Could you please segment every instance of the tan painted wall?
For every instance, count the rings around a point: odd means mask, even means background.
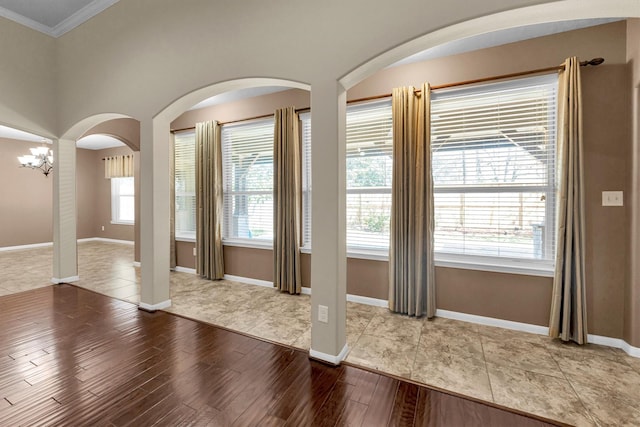
[[[630,205],[631,229],[629,246],[630,254],[629,278],[625,292],[624,329],[624,337],[625,341],[636,347],[640,347],[640,262],[637,262],[640,258],[640,19],[627,20],[627,60],[632,71],[629,88],[629,93],[631,100],[632,147],[630,183],[631,189]]]
[[[46,177],[39,171],[19,167],[17,156],[28,154],[30,147],[35,147],[41,145],[37,143],[0,138],[0,183],[2,181],[0,201],[0,247],[24,245],[29,244],[51,242],[53,237],[52,232],[52,176]]]
[[[77,238],[81,239],[95,237],[99,237],[96,233],[96,210],[99,184],[100,175],[97,171],[102,170],[95,151],[86,149],[76,148],[76,165],[77,217]]]
[[[139,151],[140,147],[140,124],[138,120],[127,118],[109,120],[101,123],[87,131],[83,136],[98,134],[108,135],[116,138],[127,144],[129,148],[134,151]]]
[[[57,75],[60,127],[65,130],[89,115],[107,111],[122,113],[141,120],[151,118],[176,99],[187,93],[214,83],[244,77],[267,76],[314,84],[336,80],[360,64],[386,50],[418,36],[453,23],[504,10],[547,2],[543,0],[491,0],[480,2],[453,0],[439,3],[435,13],[406,13],[424,9],[424,2],[417,0],[402,0],[398,2],[378,2],[374,8],[361,1],[339,3],[339,7],[322,2],[301,2],[292,7],[291,2],[283,0],[267,2],[256,0],[226,3],[222,9],[218,3],[205,0],[188,0],[181,2],[169,0],[128,0],[116,4],[57,40]]]
[[[57,134],[57,116],[55,82],[56,73],[55,69],[56,59],[55,39],[4,18],[0,18],[0,51],[2,55],[0,71],[0,123],[43,136],[51,137]]]
[[[276,109],[293,106],[297,109],[308,108],[310,104],[310,92],[299,89],[290,89],[271,94],[263,95],[232,102],[221,104],[199,109],[187,111],[171,123],[171,129],[178,129],[194,127],[197,122],[212,120],[216,120],[220,122],[224,122],[260,116],[273,113]]]

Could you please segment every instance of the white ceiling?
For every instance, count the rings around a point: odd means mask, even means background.
[[[189,109],[189,110],[193,110],[208,107],[215,105],[236,101],[243,99],[264,95],[291,89],[290,87],[282,86],[266,86],[264,87],[258,87],[242,89],[226,92],[212,97],[200,102]]]
[[[79,148],[95,150],[125,146],[125,144],[119,140],[113,137],[105,135],[99,134],[94,134],[81,138],[76,142],[76,146]]]
[[[117,2],[119,0],[0,0],[0,16],[4,17],[36,30],[54,37],[58,37],[78,26]]]
[[[625,18],[615,18],[613,19],[586,19],[545,23],[507,29],[483,34],[472,37],[464,38],[437,46],[418,53],[392,64],[391,67],[453,55],[497,46],[544,36],[603,24],[618,21]],[[606,52],[602,52],[602,56],[606,56]],[[592,58],[582,58],[586,60]]]

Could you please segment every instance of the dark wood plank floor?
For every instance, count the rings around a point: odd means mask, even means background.
[[[136,306],[68,285],[58,285],[0,298],[0,425],[139,426],[225,425],[254,426],[286,425],[291,426],[377,425],[438,426],[544,426],[550,424],[490,406],[442,393],[375,373],[347,366],[334,368],[309,360],[306,353],[254,339],[222,329],[162,312],[148,313],[138,310]]]

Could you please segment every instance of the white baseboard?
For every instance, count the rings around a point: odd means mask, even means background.
[[[378,307],[388,308],[388,301],[386,300],[379,299],[357,295],[347,294],[347,301],[367,305]]]
[[[0,252],[7,251],[21,250],[38,248],[45,247],[49,247],[53,246],[53,242],[46,242],[42,243],[30,244],[23,245],[0,247]],[[104,238],[94,237],[92,238],[85,238],[76,240],[78,243],[96,241],[125,244],[134,246],[135,242],[126,240],[121,240]]]
[[[41,243],[22,245],[14,246],[0,247],[0,252],[7,251],[19,250],[30,249],[45,247],[49,247],[53,245],[53,242],[44,242],[46,243]]]
[[[149,304],[142,302],[139,303],[139,308],[143,310],[151,312],[164,309],[170,307],[171,305],[171,301],[170,299],[157,304]]]
[[[264,280],[249,278],[225,274],[223,277],[224,280],[234,281],[243,283],[248,284],[260,286],[273,288],[273,282],[268,281]]]
[[[438,309],[436,311],[436,316],[439,317],[457,320],[484,325],[497,327],[536,334],[544,335],[548,335],[549,329],[548,327],[517,322],[481,316]]]
[[[64,278],[51,278],[51,283],[55,284],[68,283],[74,282],[80,280],[79,276],[75,275],[77,276],[72,276]]]
[[[91,237],[93,238],[88,238],[78,239],[78,242],[91,242],[95,241],[111,243],[117,243],[130,245],[134,245],[135,243],[134,241],[124,240],[106,238],[98,237]]]
[[[436,316],[439,317],[496,327],[541,335],[548,335],[549,329],[548,327],[470,314],[439,309],[436,312]],[[640,348],[634,347],[621,339],[607,337],[595,335],[588,335],[588,342],[592,343],[621,349],[631,356],[640,358]],[[388,308],[388,301],[379,299],[355,295],[347,294],[347,301],[378,307]],[[268,281],[225,274],[223,279],[248,284],[273,288],[273,283]],[[335,357],[323,353],[310,350],[311,357],[335,364],[333,361]],[[195,274],[195,269],[191,269],[183,267],[176,267],[176,271]],[[301,294],[307,295],[311,295],[311,288],[307,287],[302,287]]]
[[[196,269],[188,268],[184,267],[176,266],[174,270],[174,271],[179,272],[191,274],[197,274],[197,273]]]
[[[621,340],[621,347],[619,347],[629,355],[633,357],[640,358],[640,348],[632,346],[625,341]]]
[[[588,334],[588,342],[599,345],[622,349],[626,353],[631,356],[635,357],[640,358],[640,348],[632,346],[622,339],[608,337],[596,335]]]
[[[133,261],[132,265],[134,266],[132,267],[141,267],[141,263],[138,261]]]
[[[310,357],[333,365],[339,365],[346,357],[348,353],[349,349],[346,343],[339,354],[335,356],[314,350],[310,348],[309,355]]]

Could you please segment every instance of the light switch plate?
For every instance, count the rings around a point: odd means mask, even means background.
[[[602,206],[623,206],[623,191],[602,191]]]

